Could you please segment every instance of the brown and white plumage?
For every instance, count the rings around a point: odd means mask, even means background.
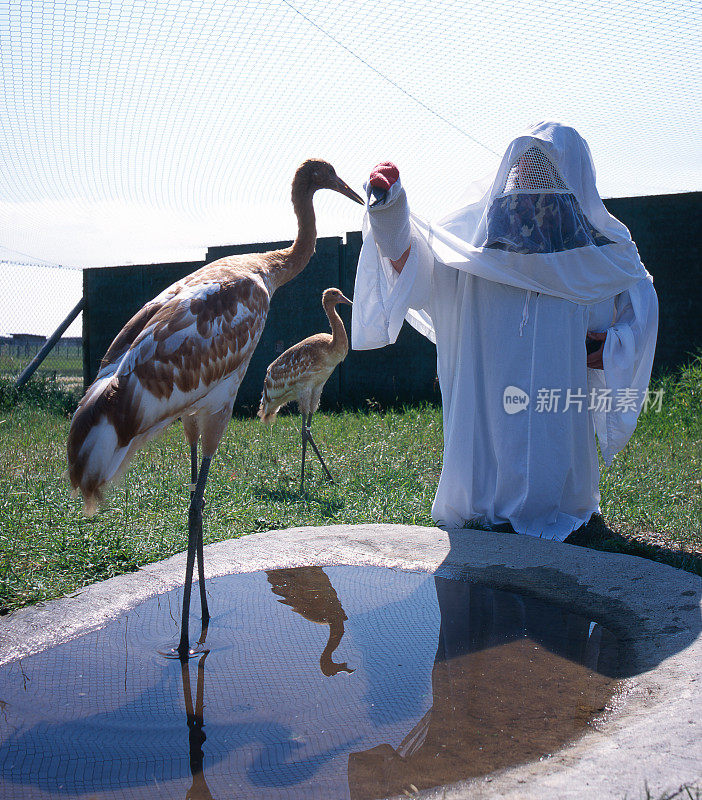
[[[266,321],[272,295],[276,289],[297,275],[307,264],[314,251],[316,233],[312,196],[318,188],[333,188],[361,202],[326,162],[311,160],[300,166],[293,182],[293,203],[298,219],[298,235],[292,247],[281,250],[225,257],[205,266],[171,286],[147,304],[125,325],[106,353],[95,381],[87,390],[73,418],[68,441],[69,477],[74,490],[82,492],[86,514],[95,511],[104,486],[121,475],[137,450],[176,419],[183,418],[189,443],[202,435],[204,453],[212,455],[226,426],[218,417],[230,415],[237,392]]]
[[[102,362],[97,377],[84,396],[73,419],[68,442],[69,475],[74,489],[82,491],[86,514],[94,513],[104,485],[122,475],[135,452],[173,421],[184,416],[186,431],[195,428],[203,437],[204,450],[213,452],[219,441],[211,419],[222,411],[230,414],[234,399],[266,321],[271,293],[261,273],[244,268],[233,259],[224,259],[202,268],[165,290],[130,320],[111,345]]]
[[[123,473],[136,450],[177,419],[183,417],[189,442],[194,434],[202,434],[204,451],[213,454],[222,432],[215,419],[222,412],[230,415],[235,396],[266,321],[272,289],[265,280],[265,261],[256,264],[249,256],[225,258],[204,267],[163,291],[131,319],[109,348],[94,383],[89,387],[72,421],[68,444],[69,475],[74,488],[82,491],[86,513],[94,513],[103,487]]]
[[[308,160],[297,169],[292,186],[292,200],[299,231],[292,247],[273,251],[225,257],[202,268],[167,288],[138,312],[116,337],[102,362],[98,375],[86,392],[72,420],[68,441],[68,474],[74,490],[82,493],[85,513],[94,513],[105,485],[122,475],[137,450],[179,417],[191,448],[192,483],[186,587],[187,603],[196,544],[204,620],[206,616],[202,562],[201,502],[210,461],[230,420],[236,395],[264,326],[273,292],[302,271],[315,250],[316,234],[313,195],[319,188],[333,189],[360,203],[364,201],[337,176],[332,166],[323,160]],[[178,652],[182,658],[187,650],[187,609],[184,595],[183,632]],[[197,470],[197,444],[202,438],[203,462]]]
[[[310,336],[289,348],[268,366],[258,415],[263,422],[273,422],[280,408],[295,400],[302,417],[302,453],[301,490],[304,486],[306,446],[308,441],[320,461],[329,480],[334,481],[311,435],[311,416],[318,408],[324,386],[335,368],[348,354],[348,338],[342,321],[336,310],[337,303],[351,303],[338,288],[329,288],[323,292],[322,303],[333,333],[321,333]]]
[[[348,354],[348,338],[342,321],[334,307],[339,303],[352,303],[337,288],[329,288],[323,293],[322,304],[329,320],[332,332],[315,334],[290,347],[269,365],[265,379],[262,397],[258,415],[265,422],[272,422],[280,408],[292,401],[296,401],[301,414],[312,414],[318,409],[323,387],[335,368]]]

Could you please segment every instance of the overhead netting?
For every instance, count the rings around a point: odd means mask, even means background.
[[[699,51],[702,5],[680,0],[536,0],[527,4],[499,0],[341,0],[332,4],[321,0],[14,0],[0,3],[1,108],[0,119],[0,258],[7,264],[86,266],[199,259],[208,245],[290,239],[296,230],[288,193],[296,165],[309,156],[326,157],[358,192],[373,164],[390,159],[398,164],[414,210],[429,216],[457,201],[468,183],[491,169],[507,142],[529,124],[548,117],[576,126],[591,146],[603,195],[628,195],[700,189],[699,135],[702,107]],[[320,236],[360,229],[362,209],[332,192],[321,192],[316,202]],[[5,313],[1,328],[16,329]]]

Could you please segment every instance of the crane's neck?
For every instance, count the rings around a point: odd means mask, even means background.
[[[313,205],[313,197],[314,191],[307,186],[301,186],[298,181],[294,181],[292,189],[292,201],[298,224],[298,230],[296,238],[291,247],[279,252],[281,257],[271,265],[267,277],[272,290],[276,289],[293,279],[306,267],[315,250],[317,232],[315,215]]]
[[[336,304],[330,302],[324,306],[332,331],[332,340],[331,345],[333,350],[346,354],[348,351],[348,339],[344,325],[336,309]]]

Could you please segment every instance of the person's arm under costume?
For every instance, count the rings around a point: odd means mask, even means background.
[[[369,217],[374,235],[383,255],[389,259],[394,270],[400,275],[408,258],[411,247],[411,240],[409,216],[409,209],[404,191],[399,183],[399,169],[391,162],[383,162],[375,166],[370,174],[368,185],[369,203]],[[389,202],[388,193],[395,184],[397,188],[394,200]],[[387,209],[392,209],[391,214],[383,214]],[[401,255],[393,255],[399,250]]]
[[[602,348],[588,356],[591,388],[609,390],[614,398],[612,410],[595,412],[593,416],[603,458],[606,465],[611,463],[615,455],[623,449],[634,431],[649,382],[653,361],[658,323],[658,306],[657,297],[650,278],[644,278],[616,297],[616,312],[613,324],[604,332],[588,332],[588,337],[603,341]],[[622,396],[629,393],[632,400],[618,408],[618,394]]]
[[[354,349],[371,349],[385,346],[395,342],[405,318],[424,335],[434,341],[433,329],[430,318],[431,278],[434,260],[424,240],[415,234],[412,226],[407,198],[400,181],[398,168],[388,161],[374,168],[366,185],[368,200],[364,225],[364,241],[359,260],[355,290],[360,301],[352,317],[352,345]]]
[[[604,346],[607,336],[607,332],[588,331],[586,340],[587,354],[587,366],[591,369],[603,369],[603,358]]]

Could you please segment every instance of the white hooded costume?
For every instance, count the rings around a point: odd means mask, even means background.
[[[381,203],[368,208],[355,288],[352,322],[352,348],[361,350],[382,347],[395,342],[404,319],[437,345],[438,373],[443,400],[444,460],[431,517],[448,528],[478,522],[490,525],[509,523],[518,532],[561,541],[599,510],[599,473],[595,431],[607,466],[633,433],[649,382],[657,334],[658,304],[651,277],[643,266],[627,228],[608,213],[597,192],[590,148],[574,129],[555,123],[542,123],[510,143],[489,189],[460,209],[431,224],[411,213],[411,250],[400,275],[378,249],[386,213],[407,203],[398,180]],[[606,332],[602,370],[586,367],[587,331]]]

